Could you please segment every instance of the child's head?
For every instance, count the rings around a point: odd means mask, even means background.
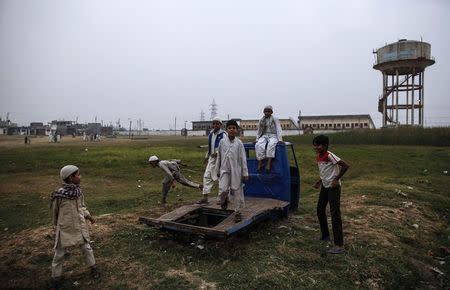
[[[228,135],[231,139],[235,137],[237,133],[238,127],[238,125],[236,121],[234,120],[229,120],[226,125],[226,130]]]
[[[158,165],[159,159],[157,156],[153,155],[154,156],[150,156],[148,160],[150,164],[152,167],[156,167]]]
[[[80,184],[81,180],[81,175],[78,167],[73,165],[67,165],[63,167],[60,172],[60,178],[66,183]]]
[[[216,132],[222,127],[222,122],[220,118],[216,117],[214,119],[213,117],[212,123],[213,131]]]
[[[328,148],[329,144],[329,139],[327,136],[323,135],[317,135],[313,140],[313,145],[316,152],[320,154],[321,153],[325,152]]]
[[[273,110],[272,106],[268,105],[266,106],[265,106],[263,111],[264,115],[267,119],[269,117],[273,114]]]

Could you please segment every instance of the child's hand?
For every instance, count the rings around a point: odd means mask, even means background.
[[[86,218],[92,223],[90,224],[94,224],[96,221],[96,219],[90,216]]]
[[[242,179],[244,182],[248,181],[249,180],[249,176],[243,176]]]
[[[334,188],[339,186],[339,180],[334,179],[332,182],[331,187]]]
[[[313,186],[314,188],[319,189],[321,184],[321,181],[317,181]]]

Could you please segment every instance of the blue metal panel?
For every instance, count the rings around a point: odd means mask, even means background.
[[[291,182],[290,169],[287,151],[287,144],[276,144],[276,150],[275,157],[272,164],[272,169],[269,173],[264,170],[258,172],[257,167],[258,161],[255,156],[254,152],[255,148],[254,144],[244,144],[247,155],[247,161],[250,180],[245,183],[244,192],[245,196],[277,199],[289,202],[291,201]]]

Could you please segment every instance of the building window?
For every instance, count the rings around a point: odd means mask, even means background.
[[[355,127],[359,127],[359,124],[357,123],[355,123]]]
[[[317,127],[316,126],[316,124],[313,124],[313,128]]]
[[[368,123],[364,123],[364,127],[368,127]]]
[[[321,124],[320,127],[324,127],[324,124]]]
[[[346,123],[346,127],[350,127],[350,124],[348,123]]]

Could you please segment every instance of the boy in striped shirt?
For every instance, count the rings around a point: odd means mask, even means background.
[[[330,241],[330,235],[327,222],[326,209],[327,203],[330,203],[330,208],[334,243],[334,247],[328,250],[329,253],[336,254],[344,253],[342,223],[340,210],[341,178],[349,168],[348,164],[330,151],[328,151],[329,141],[328,137],[324,135],[318,135],[313,140],[313,147],[317,154],[317,161],[319,170],[320,178],[313,186],[320,191],[317,207],[317,215],[320,223],[321,235],[320,240],[325,241]]]

